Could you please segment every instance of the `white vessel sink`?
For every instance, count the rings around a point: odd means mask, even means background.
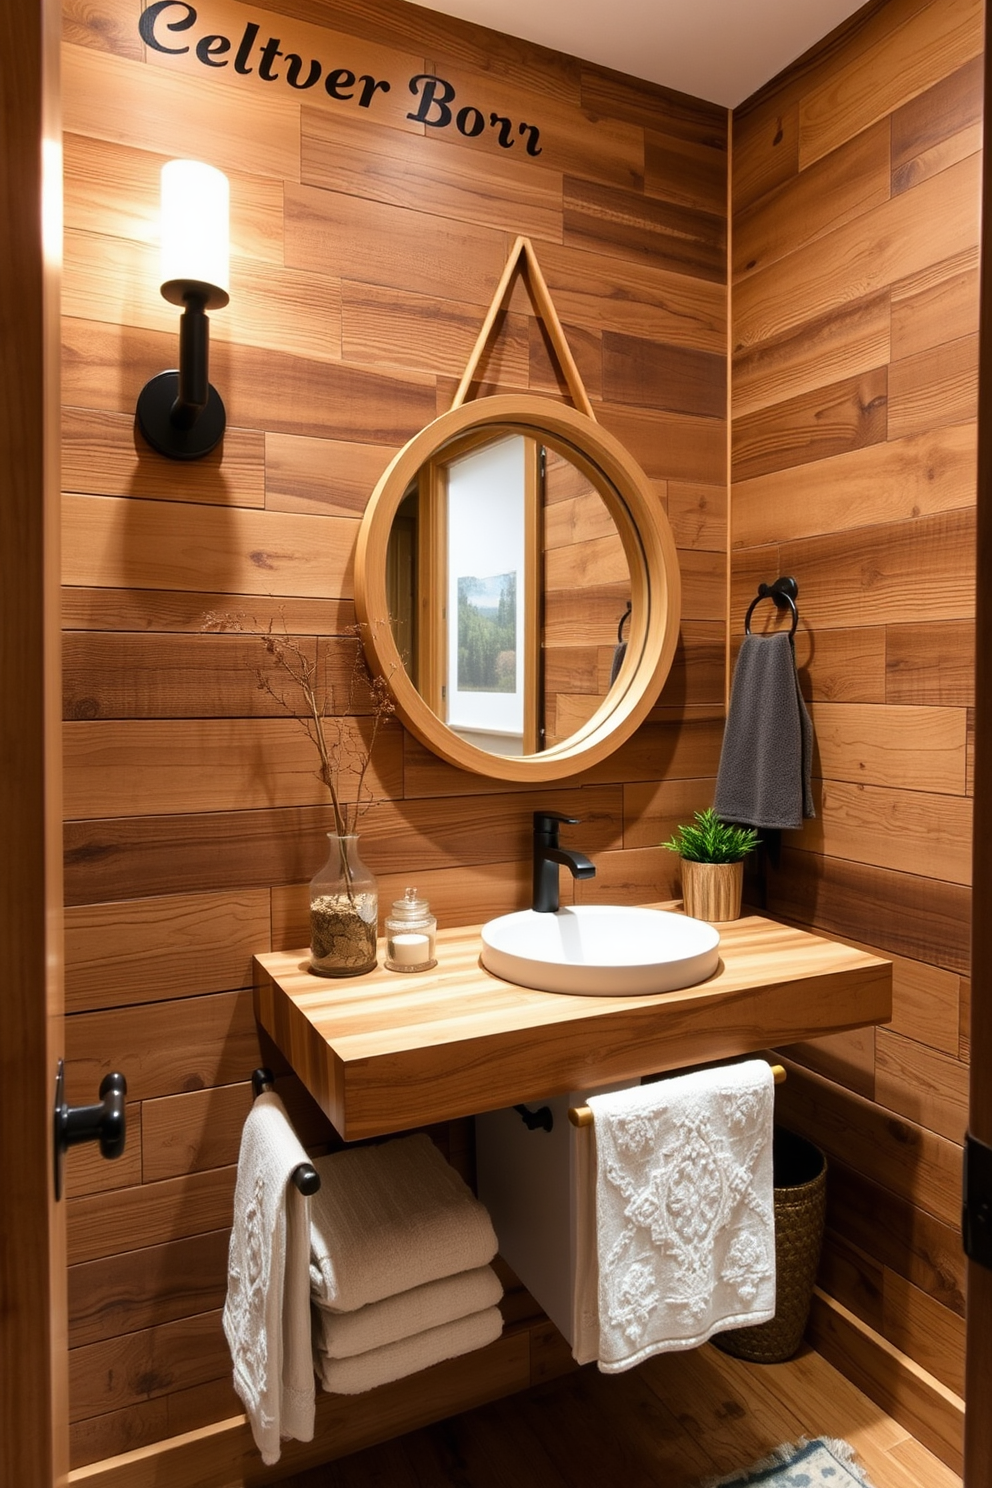
[[[527,910],[496,917],[482,927],[482,965],[492,973],[517,984],[549,992],[609,996],[634,996],[673,991],[700,983],[716,971],[719,964],[719,933],[708,923],[679,914],[633,906],[578,905],[545,914]]]

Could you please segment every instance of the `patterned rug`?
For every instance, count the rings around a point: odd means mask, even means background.
[[[707,1479],[699,1488],[747,1488],[751,1485],[759,1485],[763,1488],[873,1488],[857,1461],[850,1446],[843,1441],[819,1438],[779,1447],[773,1454],[752,1466],[725,1477]]]

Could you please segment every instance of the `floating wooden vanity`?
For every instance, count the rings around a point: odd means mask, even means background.
[[[255,1011],[258,1020],[345,1140],[365,1138],[659,1071],[681,1068],[888,1020],[891,1015],[891,964],[865,952],[756,916],[721,925],[721,966],[708,981],[681,991],[643,997],[572,996],[525,989],[493,976],[480,965],[478,926],[438,932],[436,969],[406,976],[379,968],[361,977],[333,980],[310,975],[306,950],[255,957]]]

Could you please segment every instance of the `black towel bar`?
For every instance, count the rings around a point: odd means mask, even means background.
[[[319,1191],[321,1184],[320,1176],[310,1163],[301,1163],[294,1169],[291,1176],[294,1184],[301,1193],[309,1196]],[[269,1068],[261,1067],[253,1071],[251,1078],[254,1099],[265,1091],[274,1089],[274,1076]]]
[[[763,583],[759,584],[756,598],[751,602],[746,613],[744,628],[746,636],[751,634],[750,622],[753,611],[761,600],[770,598],[780,610],[790,609],[792,617],[790,636],[794,636],[798,623],[798,610],[795,602],[798,595],[798,583],[792,576],[784,576],[777,579],[770,585]]]

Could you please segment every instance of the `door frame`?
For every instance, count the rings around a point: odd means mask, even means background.
[[[5,225],[0,235],[0,332],[4,363],[0,408],[0,812],[4,840],[0,860],[0,1168],[4,1190],[0,1213],[0,1375],[0,1483],[61,1485],[68,1473],[65,1207],[54,1203],[52,1138],[55,1061],[61,1052],[63,999],[59,531],[59,308],[61,245],[61,147],[58,56],[61,15],[52,0],[0,0],[0,207]]]

